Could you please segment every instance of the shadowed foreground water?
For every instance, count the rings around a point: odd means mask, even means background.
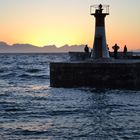
[[[28,54],[17,55],[15,54],[11,55],[1,54],[0,57],[0,127],[0,140],[48,140],[52,139],[56,140],[63,139],[78,139],[83,140],[87,139],[104,140],[129,140],[127,139],[140,140],[140,91],[120,90],[98,90],[89,88],[69,89],[57,88],[53,88],[49,87],[49,62],[54,61],[61,61],[66,59],[67,57],[65,54],[61,55],[50,54],[50,55],[33,54],[27,55]]]

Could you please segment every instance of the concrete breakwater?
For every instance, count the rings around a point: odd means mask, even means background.
[[[136,60],[128,60],[130,61],[124,60],[126,61],[117,61],[113,62],[111,61],[108,63],[100,61],[98,62],[71,62],[50,63],[50,86],[53,87],[73,88],[74,87],[85,87],[104,88],[113,88],[122,89],[120,88],[129,89],[140,89],[140,60],[134,61]]]
[[[84,60],[89,59],[90,55],[91,54],[87,54],[84,52],[69,52],[69,56],[71,61],[86,61]],[[140,59],[140,54],[139,52],[135,53],[137,52],[127,52],[126,56],[125,57],[123,52],[118,52],[118,56],[117,54],[118,59]],[[110,53],[110,58],[114,58],[114,52],[110,52],[109,55]]]

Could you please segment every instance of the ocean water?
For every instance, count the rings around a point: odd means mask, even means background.
[[[68,58],[67,54],[0,54],[0,140],[63,140],[67,139],[74,140],[140,140],[140,91],[122,90],[102,90],[91,88],[73,88],[69,89],[59,88],[53,88],[49,86],[49,63],[67,60]]]

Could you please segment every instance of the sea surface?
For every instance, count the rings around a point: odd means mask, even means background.
[[[73,88],[69,89],[59,88],[53,88],[49,86],[50,81],[49,70],[49,63],[63,61],[68,59],[68,54],[0,54],[0,140],[140,140],[140,91],[122,90],[117,90],[86,88]]]

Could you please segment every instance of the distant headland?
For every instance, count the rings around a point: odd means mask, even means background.
[[[5,42],[0,42],[0,53],[57,53],[73,51],[83,52],[84,50],[85,45],[81,44],[82,45],[64,45],[58,48],[56,45],[47,45],[42,47],[33,45],[31,44],[17,44],[9,45]]]

